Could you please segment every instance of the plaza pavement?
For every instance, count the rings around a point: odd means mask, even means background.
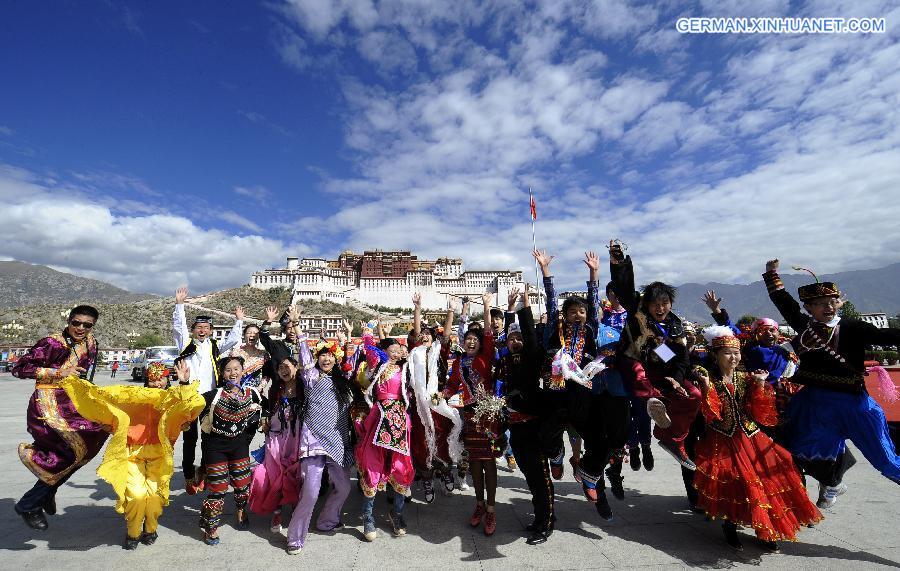
[[[221,544],[214,547],[203,545],[197,523],[201,498],[185,495],[180,469],[173,475],[171,503],[161,517],[158,543],[129,552],[120,547],[125,534],[124,518],[115,512],[112,488],[94,474],[101,455],[77,472],[58,493],[59,515],[49,517],[50,529],[41,533],[27,528],[13,509],[14,502],[34,483],[34,476],[17,460],[17,443],[30,440],[23,417],[34,383],[0,372],[0,475],[0,569],[201,569],[260,569],[271,565],[326,569],[446,569],[619,569],[746,568],[769,569],[861,569],[900,568],[900,487],[883,478],[863,458],[845,479],[850,488],[819,526],[801,532],[798,543],[784,543],[780,554],[763,553],[747,530],[743,532],[745,551],[733,552],[724,543],[720,526],[688,511],[678,465],[656,446],[657,467],[653,472],[633,472],[625,466],[626,500],[611,499],[616,518],[602,523],[569,473],[556,485],[558,525],[550,540],[542,546],[526,546],[524,526],[531,521],[531,504],[521,473],[500,473],[497,502],[498,530],[492,538],[468,526],[467,520],[474,503],[472,491],[445,497],[438,494],[433,505],[423,504],[420,487],[414,488],[414,501],[407,505],[408,536],[392,538],[388,530],[386,500],[380,494],[375,508],[380,537],[372,544],[362,541],[360,516],[361,495],[354,491],[344,508],[345,529],[329,535],[312,530],[301,556],[287,556],[284,537],[271,534],[265,516],[253,516],[249,532],[233,529],[233,505],[227,504]],[[180,443],[176,445],[176,466],[180,466]],[[110,384],[108,377],[100,377],[97,384]]]

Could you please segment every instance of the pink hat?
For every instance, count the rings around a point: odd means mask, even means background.
[[[777,331],[779,328],[778,324],[775,320],[768,318],[758,318],[752,323],[751,328],[751,332],[756,333],[759,329],[769,327],[773,328]]]

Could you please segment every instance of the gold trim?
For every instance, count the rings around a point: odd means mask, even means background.
[[[20,459],[26,467],[40,479],[50,485],[54,485],[61,479],[86,463],[87,448],[86,444],[77,431],[73,430],[68,423],[59,413],[55,392],[58,388],[37,388],[35,392],[35,398],[40,420],[59,435],[62,440],[73,450],[75,457],[71,465],[67,468],[57,473],[51,473],[38,465],[33,461],[34,444],[20,443],[18,451]]]

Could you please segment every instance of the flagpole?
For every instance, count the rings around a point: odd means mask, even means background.
[[[532,228],[533,250],[537,250],[536,245],[536,234],[535,225],[536,219],[534,206],[534,199],[531,187],[529,187],[530,203],[530,214],[532,221]],[[542,300],[543,295],[542,282],[539,277],[539,272],[537,260],[534,260],[535,268],[536,286],[538,289],[539,296],[538,303],[539,308],[543,308],[545,305]],[[539,316],[542,310],[543,309],[539,309]]]

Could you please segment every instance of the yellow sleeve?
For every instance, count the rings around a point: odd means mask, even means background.
[[[182,425],[189,423],[196,419],[205,407],[205,399],[198,393],[199,380],[187,385],[178,385],[171,387],[164,392],[165,396],[156,406],[157,410],[163,412],[159,429],[159,438],[161,443],[166,442],[171,443],[178,439]]]
[[[95,473],[114,487],[117,497],[116,511],[124,513],[125,489],[128,477],[128,453],[127,440],[130,417],[117,406],[112,399],[118,391],[107,391],[115,387],[100,388],[73,375],[59,381],[60,386],[65,389],[80,415],[89,420],[113,427],[112,434],[109,440],[101,463]]]

